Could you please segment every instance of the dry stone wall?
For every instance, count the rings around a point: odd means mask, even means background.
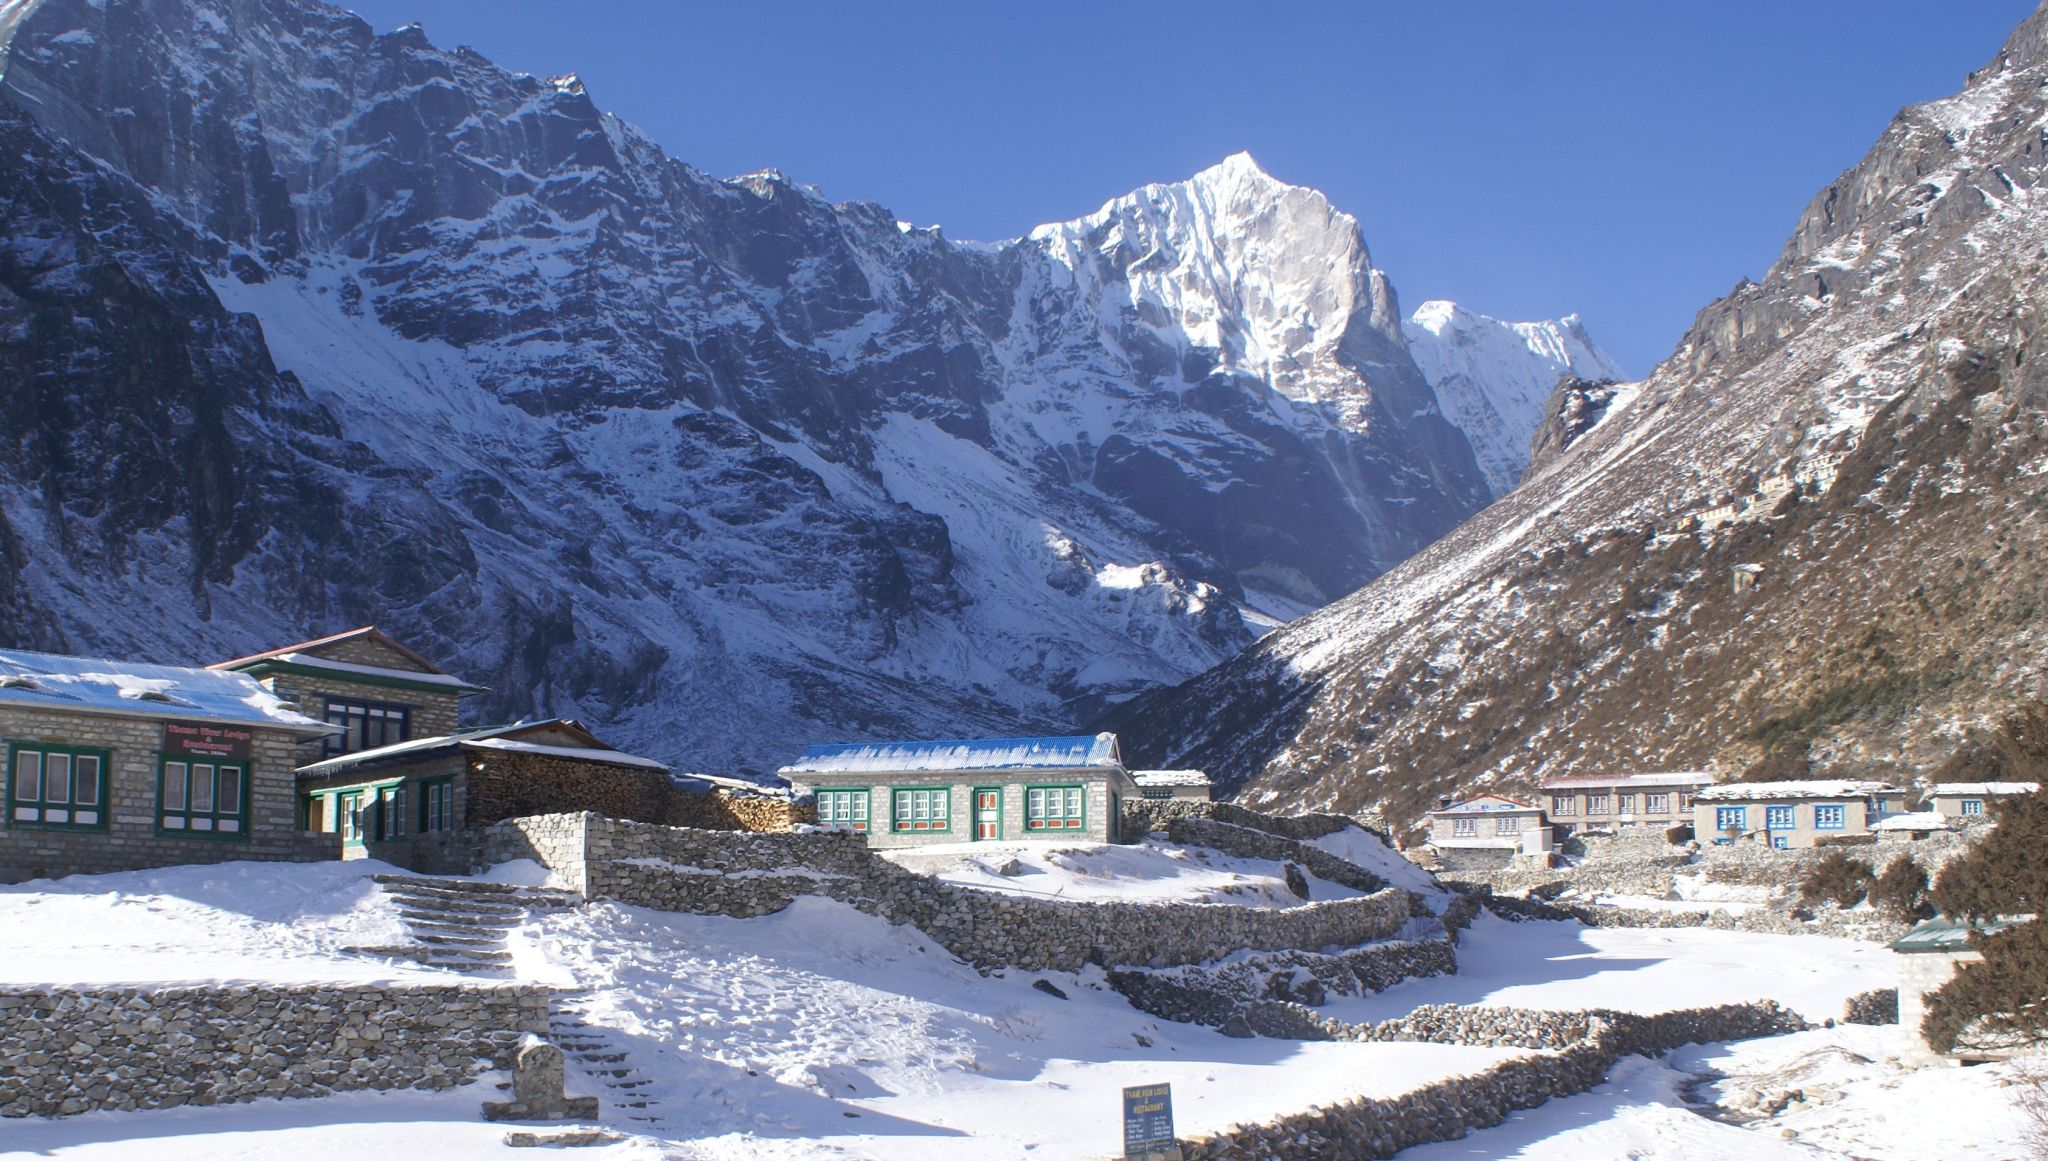
[[[1658,1053],[1689,1043],[1739,1039],[1802,1030],[1806,1022],[1774,1003],[1767,1001],[1650,1015],[1612,1012],[1545,1012],[1499,1008],[1425,1007],[1398,1021],[1352,1029],[1348,1039],[1407,1040],[1545,1049],[1541,1054],[1509,1060],[1476,1074],[1451,1078],[1396,1097],[1361,1099],[1309,1110],[1260,1125],[1240,1126],[1182,1143],[1187,1161],[1346,1161],[1387,1158],[1418,1144],[1461,1138],[1473,1130],[1497,1125],[1513,1112],[1604,1084],[1612,1064],[1622,1055]]]
[[[1176,819],[1207,819],[1260,831],[1282,838],[1304,841],[1329,835],[1355,825],[1386,837],[1386,828],[1343,815],[1316,813],[1284,816],[1268,815],[1229,803],[1184,799],[1149,800],[1145,799],[1127,799],[1122,803],[1123,841],[1134,843],[1153,830],[1163,830]]]
[[[1374,892],[1386,886],[1385,880],[1347,861],[1297,839],[1287,838],[1262,830],[1209,818],[1189,816],[1170,819],[1164,829],[1171,842],[1209,847],[1237,856],[1296,863],[1318,877],[1359,891]]]
[[[1270,1001],[1313,1008],[1323,1005],[1331,996],[1354,996],[1379,992],[1405,979],[1456,974],[1455,945],[1447,938],[1388,941],[1338,953],[1292,951],[1233,956],[1221,962],[1157,970],[1120,969],[1109,972],[1109,984],[1140,1010],[1169,1020],[1220,1027]],[[1294,1038],[1319,1039],[1332,1038],[1320,1033]]]
[[[244,1101],[267,1097],[310,1097],[357,1089],[444,1088],[467,1083],[481,1069],[509,1066],[524,1034],[546,1032],[550,989],[531,985],[257,985],[84,989],[29,989],[0,992],[0,1116],[61,1116],[102,1109],[154,1109]]]
[[[1388,938],[1402,929],[1413,909],[1411,894],[1391,887],[1362,897],[1274,909],[1217,904],[1088,903],[1009,896],[949,885],[870,854],[861,835],[831,831],[755,834],[653,826],[586,814],[513,820],[493,829],[487,846],[509,857],[532,857],[559,871],[587,895],[672,911],[747,917],[780,911],[801,895],[835,898],[885,920],[917,927],[961,959],[980,968],[1011,966],[1037,970],[1077,970],[1087,964],[1164,966],[1215,959],[1240,949],[1260,950],[1350,948]]]

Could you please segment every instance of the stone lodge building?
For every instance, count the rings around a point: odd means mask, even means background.
[[[1830,838],[1872,834],[1875,823],[1903,809],[1904,794],[1898,788],[1874,781],[1816,780],[1802,781],[1722,784],[1704,788],[1695,797],[1695,833],[1701,841],[1722,844],[1741,838],[1752,838],[1780,849],[1801,849],[1822,845]]]
[[[282,860],[333,857],[332,842],[300,831],[293,770],[297,753],[341,731],[301,711],[247,674],[0,649],[0,738],[6,749],[6,810],[0,821],[0,881],[247,859]]]
[[[956,842],[1054,838],[1107,842],[1121,839],[1122,800],[1140,796],[1140,788],[1123,766],[1116,735],[1104,733],[1092,736],[859,743],[813,746],[780,773],[801,791],[813,794],[818,823],[866,833],[874,849]]]
[[[1487,870],[1509,867],[1519,855],[1540,858],[1547,864],[1552,848],[1551,832],[1539,806],[1496,795],[1482,795],[1453,804],[1448,798],[1430,816],[1428,845],[1446,870]]]
[[[1693,822],[1693,795],[1713,781],[1711,774],[1703,770],[1552,778],[1541,785],[1548,804],[1547,815],[1557,840],[1580,830],[1646,826],[1664,828]]]
[[[1961,821],[1981,821],[1989,815],[1991,802],[1998,798],[2038,792],[2040,784],[2032,782],[1995,782],[1991,783],[1953,783],[1933,785],[1926,791],[1924,809],[1937,812],[1949,819]]]

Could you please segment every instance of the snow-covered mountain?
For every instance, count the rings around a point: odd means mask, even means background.
[[[773,766],[818,737],[977,733],[1064,726],[1144,687],[1185,677],[1236,653],[1261,629],[1362,585],[1481,507],[1494,489],[1410,352],[1391,285],[1371,263],[1357,224],[1316,192],[1275,181],[1242,154],[1182,183],[1147,187],[1086,218],[996,246],[962,246],[867,203],[834,203],[772,171],[722,181],[693,170],[596,105],[580,80],[509,74],[468,49],[437,49],[416,26],[379,36],[352,14],[308,0],[0,0],[0,361],[22,386],[3,399],[17,451],[0,464],[0,606],[9,643],[183,660],[226,655],[374,620],[492,688],[483,715],[582,714],[620,742],[694,767]]]
[[[1549,774],[1714,767],[1724,775],[1866,777],[1905,783],[1944,770],[1986,778],[2048,752],[2040,731],[2048,628],[2048,330],[2048,165],[2039,128],[2048,121],[2048,9],[2037,10],[1957,95],[1902,111],[1867,156],[1814,198],[1768,276],[1705,308],[1675,352],[1642,384],[1567,383],[1546,408],[1540,459],[1515,491],[1352,596],[1280,629],[1220,668],[1117,709],[1128,755],[1145,764],[1204,766],[1254,802],[1384,811],[1396,822],[1413,822],[1443,793],[1528,791]]]
[[[1412,357],[1435,392],[1445,417],[1465,433],[1491,490],[1501,496],[1513,488],[1529,465],[1532,439],[1544,416],[1545,407],[1561,378],[1622,381],[1628,375],[1589,339],[1577,315],[1549,321],[1509,323],[1471,312],[1450,301],[1433,300],[1420,305],[1402,327]]]

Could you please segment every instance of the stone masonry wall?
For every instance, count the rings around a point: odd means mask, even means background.
[[[1387,885],[1384,880],[1347,861],[1297,839],[1287,838],[1266,831],[1211,818],[1182,816],[1168,820],[1165,827],[1168,838],[1175,843],[1203,846],[1244,857],[1296,863],[1321,878],[1357,890],[1373,892]]]
[[[1402,928],[1412,912],[1409,892],[1390,888],[1372,895],[1275,910],[1218,904],[1089,903],[1007,896],[950,885],[899,867],[868,852],[862,835],[840,832],[747,834],[651,826],[588,815],[513,820],[502,827],[528,837],[496,839],[496,851],[520,850],[554,868],[553,858],[576,857],[572,834],[580,824],[584,835],[582,887],[586,894],[664,910],[745,917],[780,911],[802,894],[833,897],[890,922],[916,926],[961,959],[977,966],[1078,971],[1085,964],[1162,966],[1210,960],[1236,950],[1349,948],[1387,938]]]
[[[1266,815],[1231,803],[1184,799],[1151,800],[1128,798],[1123,803],[1123,842],[1137,842],[1151,831],[1164,829],[1175,819],[1207,819],[1260,831],[1283,838],[1301,841],[1323,837],[1357,824],[1386,838],[1385,828],[1343,815],[1314,813],[1290,816]]]
[[[1802,1030],[1806,1022],[1773,1001],[1644,1015],[1603,1011],[1566,1013],[1494,1008],[1424,1007],[1402,1020],[1358,1028],[1340,1025],[1351,1039],[1409,1040],[1551,1049],[1544,1054],[1509,1060],[1478,1073],[1450,1078],[1392,1098],[1365,1098],[1312,1109],[1261,1125],[1239,1126],[1182,1143],[1187,1161],[1316,1161],[1387,1158],[1418,1144],[1461,1138],[1471,1131],[1499,1124],[1513,1111],[1534,1107],[1554,1098],[1584,1093],[1604,1082],[1613,1063],[1622,1055],[1658,1053],[1688,1043],[1739,1039]]]
[[[546,1032],[549,989],[530,985],[430,985],[253,985],[0,991],[0,1116],[59,1116],[103,1109],[157,1109],[282,1097],[310,1097],[357,1089],[445,1088],[467,1083],[481,1068],[508,1067],[523,1035]]]

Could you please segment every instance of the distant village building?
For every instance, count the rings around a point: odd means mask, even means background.
[[[854,743],[813,746],[780,773],[801,791],[814,795],[819,824],[867,833],[871,846],[882,848],[939,843],[1049,838],[1114,842],[1121,837],[1122,801],[1141,795],[1140,786],[1124,768],[1116,734],[1087,736]]]
[[[1983,956],[1968,945],[1972,930],[1992,935],[2012,922],[2008,920],[1976,925],[1943,917],[1921,922],[1890,945],[1898,964],[1898,1008],[1902,1062],[1915,1067],[1950,1060],[1976,1061],[2002,1059],[2016,1054],[2011,1046],[1961,1043],[1951,1051],[1941,1053],[1928,1044],[1922,1030],[1928,997],[1948,982],[1963,965],[1982,961]]]
[[[1181,800],[1207,802],[1213,799],[1213,784],[1208,775],[1201,770],[1140,770],[1131,772],[1131,777],[1138,787],[1140,798],[1148,800]]]
[[[1684,771],[1617,775],[1560,777],[1542,783],[1549,822],[1558,841],[1579,830],[1647,826],[1663,828],[1693,822],[1693,795],[1713,782],[1711,772]]]
[[[1968,822],[1982,819],[1989,814],[1991,803],[1998,798],[2039,792],[2039,784],[2034,782],[1939,783],[1931,787],[1924,797],[1926,809],[1937,812],[1947,818]]]
[[[320,840],[301,836],[292,769],[302,745],[317,745],[340,730],[300,711],[247,674],[0,649],[0,739],[5,739],[7,784],[4,818],[0,818],[0,881],[188,863],[332,857]]]
[[[1701,789],[1695,796],[1694,820],[1696,836],[1703,842],[1725,843],[1740,838],[1754,838],[1780,849],[1802,849],[1819,845],[1832,838],[1871,834],[1873,826],[1887,816],[1902,811],[1904,795],[1899,788],[1875,781],[1816,780],[1806,781],[1719,784]]]
[[[1482,795],[1455,804],[1446,798],[1438,810],[1431,812],[1428,845],[1433,848],[1441,865],[1450,870],[1481,870],[1508,867],[1518,855],[1547,859],[1552,849],[1551,833],[1541,807],[1502,796]]]
[[[1954,830],[1954,822],[1936,810],[1888,815],[1871,826],[1880,843],[1909,842],[1923,841],[1937,834],[1944,834]]]

